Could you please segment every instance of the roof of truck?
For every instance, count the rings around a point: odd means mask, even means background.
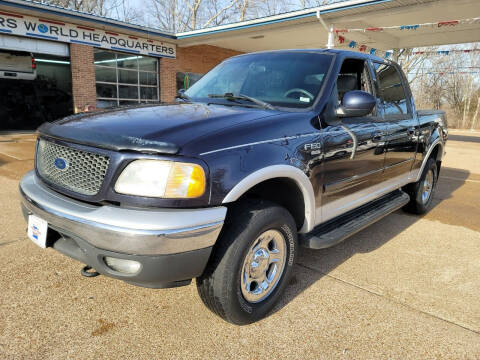
[[[233,58],[258,54],[269,53],[295,52],[309,52],[329,54],[335,54],[335,55],[339,54],[348,57],[359,58],[370,59],[382,62],[383,61],[391,61],[386,59],[373,55],[356,51],[337,49],[318,48],[316,49],[291,49],[271,50],[261,51],[249,53],[241,54],[233,57]]]

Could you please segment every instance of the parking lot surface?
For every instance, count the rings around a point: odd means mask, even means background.
[[[142,289],[107,277],[85,278],[80,275],[81,264],[50,249],[43,250],[27,239],[18,194],[18,181],[23,174],[33,167],[34,135],[0,135],[0,359],[173,359],[216,358],[275,359],[350,359],[411,358],[480,359],[480,133],[451,131],[433,207],[427,215],[418,217],[398,211],[333,248],[315,251],[302,250],[292,280],[282,301],[271,315],[258,323],[242,327],[230,325],[210,313],[200,301],[194,284],[181,288],[162,290]]]

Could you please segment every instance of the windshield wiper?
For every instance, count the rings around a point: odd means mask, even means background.
[[[226,93],[224,94],[209,94],[208,97],[211,98],[224,98],[224,99],[233,101],[236,100],[244,100],[252,102],[264,108],[271,109],[269,110],[274,110],[277,108],[271,104],[255,98],[246,95],[238,94],[240,95],[235,95],[232,93]]]

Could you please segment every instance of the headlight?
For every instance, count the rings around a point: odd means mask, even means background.
[[[205,188],[205,174],[203,168],[198,164],[155,160],[137,160],[132,162],[122,171],[115,185],[115,191],[119,193],[131,195],[151,197],[170,198],[195,198],[203,195]]]

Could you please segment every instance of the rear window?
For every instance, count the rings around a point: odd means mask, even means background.
[[[407,101],[407,97],[405,89],[403,85],[401,77],[398,71],[394,66],[384,64],[374,63],[379,90],[379,96],[382,103],[384,114],[384,118],[387,120],[399,120],[407,118],[409,115],[409,109]]]

